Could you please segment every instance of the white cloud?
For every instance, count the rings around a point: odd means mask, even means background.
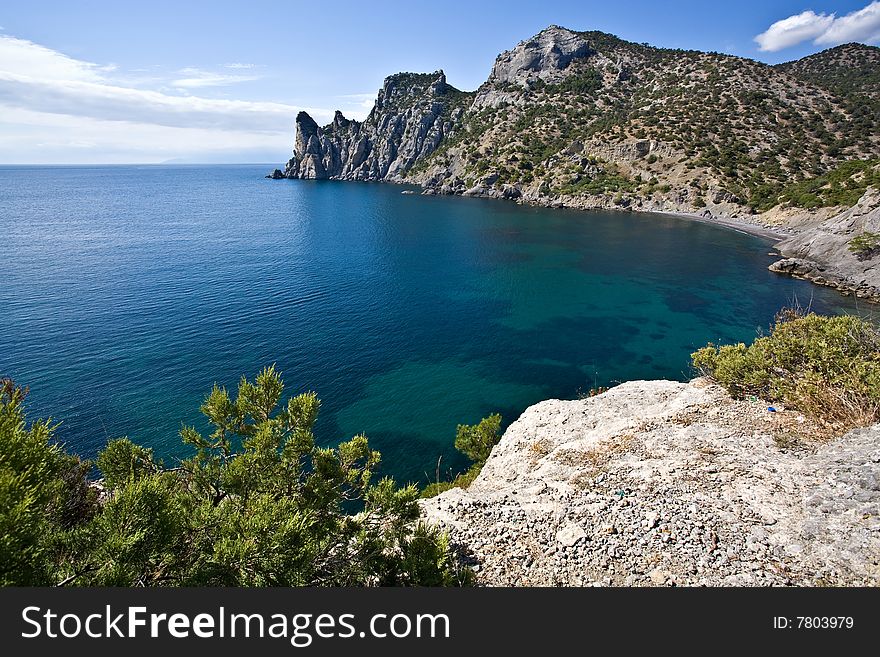
[[[197,161],[223,161],[282,162],[290,155],[290,136],[262,132],[226,131],[207,128],[187,128],[105,121],[85,117],[43,113],[0,105],[0,162],[19,163],[155,163],[178,158]]]
[[[250,152],[288,152],[292,143],[294,118],[299,110],[307,110],[320,124],[331,121],[333,110],[303,107],[277,102],[207,98],[186,93],[189,88],[223,85],[258,77],[246,71],[251,65],[221,67],[235,72],[217,73],[192,68],[179,70],[171,82],[156,71],[133,76],[112,66],[83,61],[26,40],[0,34],[0,161],[13,162],[36,161],[63,162],[64,146],[84,161],[147,161],[227,149]]]
[[[212,71],[191,67],[170,73],[157,66],[120,70],[116,66],[80,60],[30,41],[0,34],[0,162],[16,163],[135,162],[156,162],[174,158],[234,161],[282,161],[292,146],[295,115],[306,109],[320,125],[332,120],[333,110],[266,101],[204,97],[191,93],[199,88],[218,87],[263,77],[260,65],[237,62],[225,64]],[[375,94],[352,94],[336,97],[348,118],[363,119],[372,107]]]
[[[206,127],[224,130],[245,130],[259,132],[281,132],[290,130],[295,114],[302,108],[274,102],[211,99],[188,95],[177,96],[155,91],[73,80],[58,80],[46,81],[0,71],[0,104],[42,112],[81,116],[104,120],[149,123],[171,127]],[[329,121],[332,116],[331,110],[308,109],[317,120]]]
[[[26,40],[0,34],[0,72],[12,72],[22,75],[40,78],[44,80],[75,80],[96,82],[103,79],[104,74],[115,68],[74,59],[58,52]]]
[[[834,19],[834,15],[817,14],[812,11],[805,11],[801,13],[773,23],[765,32],[755,37],[761,51],[778,51],[819,36],[832,26]]]
[[[868,6],[839,18],[834,14],[817,14],[810,10],[789,17],[774,23],[764,32],[755,37],[761,51],[775,52],[798,44],[811,39],[817,45],[837,45],[853,41],[869,43],[880,41],[880,0],[874,0]]]
[[[880,41],[880,1],[875,1],[862,9],[836,19],[830,28],[816,39],[816,44],[829,45],[837,45],[849,42],[875,42]]]
[[[174,80],[170,83],[173,87],[186,89],[187,88],[195,88],[219,86],[223,86],[261,79],[261,75],[250,75],[219,73],[191,67],[178,70],[178,74],[185,77]],[[243,65],[235,67],[229,67],[237,70],[248,68]]]
[[[357,94],[346,94],[337,96],[336,98],[345,99],[345,105],[349,108],[348,111],[354,113],[347,118],[356,118],[361,121],[374,106],[376,98],[376,93],[359,93]]]

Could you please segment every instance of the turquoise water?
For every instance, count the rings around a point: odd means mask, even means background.
[[[853,302],[810,284],[770,274],[767,242],[730,230],[664,216],[537,209],[491,200],[405,195],[393,185],[264,180],[268,165],[211,167],[0,167],[0,317],[0,373],[30,387],[31,413],[62,421],[58,436],[72,449],[91,457],[109,438],[126,435],[171,459],[184,453],[176,435],[181,423],[200,423],[198,406],[215,381],[233,388],[240,377],[273,362],[282,370],[290,393],[313,388],[323,401],[317,435],[327,444],[363,431],[383,453],[384,471],[406,480],[433,478],[437,459],[455,469],[465,465],[452,446],[457,422],[471,423],[496,410],[510,422],[529,405],[550,397],[570,398],[594,386],[641,378],[687,379],[690,352],[709,341],[749,340],[758,328],[766,327],[779,307],[795,298],[822,311],[853,310]]]

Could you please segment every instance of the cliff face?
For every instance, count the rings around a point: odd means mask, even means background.
[[[779,243],[776,247],[785,258],[770,265],[771,271],[795,276],[835,288],[845,294],[880,302],[880,190],[873,188],[868,189],[855,206],[817,224],[805,227],[803,231]],[[866,248],[861,254],[851,250],[853,238],[872,234],[879,239],[874,248]]]
[[[878,585],[880,573],[880,425],[854,431],[829,442],[816,442],[810,421],[780,407],[772,414],[763,403],[732,400],[722,388],[699,379],[687,384],[664,381],[632,381],[588,400],[542,402],[526,410],[507,430],[477,478],[467,490],[453,489],[421,503],[426,519],[449,531],[452,539],[472,563],[483,585],[713,585]]]
[[[773,66],[724,54],[664,49],[628,42],[602,32],[581,32],[553,25],[498,56],[486,82],[473,94],[449,87],[443,74],[399,74],[386,79],[372,112],[364,122],[348,121],[338,113],[332,124],[321,128],[305,114],[298,116],[295,153],[281,177],[405,181],[422,185],[426,192],[513,198],[546,205],[688,211],[711,215],[748,217],[775,207],[804,202],[791,186],[799,179],[832,172],[844,161],[875,158],[880,149],[880,104],[876,68],[880,49],[850,44],[787,65]],[[801,207],[844,205],[835,194],[820,194]],[[839,180],[835,184],[864,192],[863,182]]]
[[[481,88],[473,105],[480,107],[495,104],[502,100],[494,91],[508,87],[527,90],[538,81],[549,84],[561,82],[567,77],[567,69],[574,61],[587,59],[598,54],[594,47],[582,36],[567,29],[556,26],[551,26],[528,40],[523,42],[512,50],[503,52],[497,57],[487,81]]]
[[[322,128],[305,112],[300,112],[296,119],[296,134],[294,154],[282,174],[289,178],[374,181],[385,180],[398,181],[418,161],[431,155],[458,122],[471,96],[448,85],[442,70],[431,74],[400,73],[386,78],[371,112],[364,122],[346,119],[338,110],[331,124]]]

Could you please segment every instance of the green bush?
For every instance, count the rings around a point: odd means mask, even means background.
[[[152,450],[136,445],[126,438],[111,440],[106,447],[98,456],[96,464],[104,479],[103,484],[111,489],[119,488],[131,480],[137,480],[148,474],[157,472],[161,467],[154,462]]]
[[[26,391],[14,386],[10,380],[0,380],[0,585],[37,585],[50,582],[54,537],[64,533],[71,527],[92,517],[97,495],[87,484],[85,477],[89,465],[65,453],[59,446],[49,443],[55,427],[50,421],[38,421],[28,425],[22,408]]]
[[[833,169],[819,176],[788,185],[778,193],[778,202],[786,202],[793,206],[809,209],[833,206],[851,206],[857,203],[868,187],[880,185],[880,160],[853,160],[840,163]],[[769,209],[767,202],[760,209]]]
[[[482,465],[488,459],[492,448],[500,440],[499,432],[501,421],[501,414],[494,414],[482,419],[477,425],[458,425],[456,438],[454,444],[457,450],[469,457],[474,463]]]
[[[5,381],[0,399],[0,583],[7,585],[172,586],[431,585],[467,585],[473,576],[455,560],[444,534],[419,522],[416,486],[398,487],[389,477],[373,482],[380,455],[359,435],[333,449],[316,446],[312,431],[321,404],[314,393],[299,394],[280,406],[284,388],[280,374],[270,366],[252,381],[242,378],[235,396],[216,386],[200,408],[214,429],[208,436],[188,426],[179,433],[195,454],[169,470],[154,459],[152,452],[125,439],[112,441],[96,460],[104,477],[102,502],[86,478],[88,466],[53,444],[53,426],[46,421],[26,425],[22,404],[24,392]]]
[[[782,316],[771,329],[770,334],[756,339],[751,345],[739,344],[716,347],[710,344],[691,355],[694,367],[726,388],[734,397],[741,398],[747,395],[756,395],[766,400],[782,402],[807,414],[819,421],[841,429],[868,424],[880,420],[880,334],[871,323],[854,316],[827,317],[811,313],[805,316]]]
[[[866,260],[880,253],[880,233],[874,233],[869,231],[865,231],[860,234],[849,241],[848,249],[853,253],[861,260]]]
[[[456,476],[450,481],[438,481],[425,486],[420,495],[423,499],[433,497],[453,488],[460,488],[467,489],[479,474],[483,464],[472,464],[467,471]]]
[[[454,444],[457,450],[465,455],[471,460],[472,464],[466,472],[459,474],[451,481],[437,481],[428,485],[422,490],[421,497],[426,498],[432,497],[452,488],[466,488],[476,479],[489,456],[492,449],[500,440],[500,427],[502,419],[501,414],[493,414],[481,420],[477,425],[458,425]]]

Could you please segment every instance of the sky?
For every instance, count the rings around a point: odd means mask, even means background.
[[[465,90],[475,89],[487,78],[496,56],[553,23],[577,30],[602,30],[631,41],[666,47],[716,51],[773,63],[795,59],[847,41],[880,44],[880,0],[739,0],[735,2],[615,0],[470,1],[421,2],[410,0],[306,2],[153,1],[149,2],[44,0],[37,3],[4,3],[0,8],[0,164],[66,164],[196,162],[240,162],[283,163],[291,155],[295,114],[304,108],[320,123],[328,122],[337,108],[350,118],[364,119],[385,76],[400,71],[446,71],[448,83]]]

